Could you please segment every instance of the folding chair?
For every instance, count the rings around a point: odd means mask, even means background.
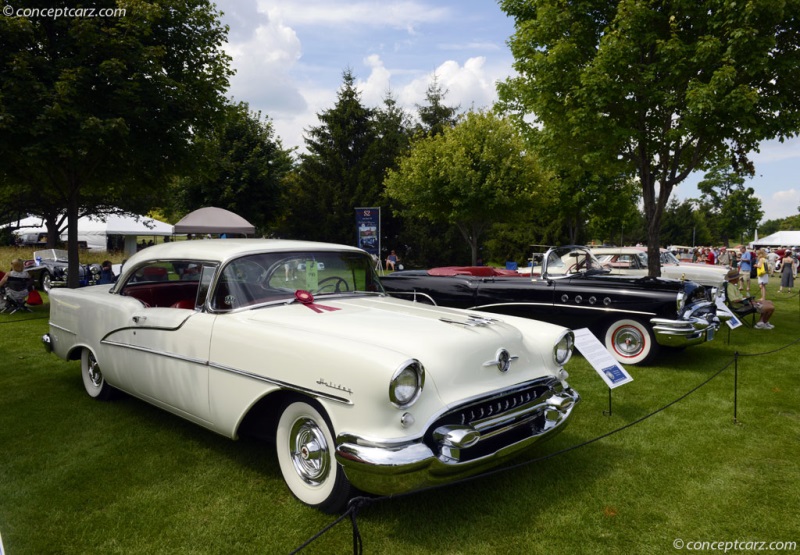
[[[5,301],[5,305],[2,311],[11,314],[21,311],[33,312],[26,304],[26,300],[31,283],[30,279],[23,278],[19,277],[9,276],[5,285],[5,291],[3,295]]]
[[[730,301],[728,295],[727,283],[725,289],[725,304],[737,317],[742,323],[750,327],[755,326],[755,321],[758,310],[752,302],[750,297],[745,297],[743,302],[740,306]],[[745,319],[748,315],[751,316],[749,325]]]

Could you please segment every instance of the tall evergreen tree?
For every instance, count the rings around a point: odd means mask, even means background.
[[[308,152],[301,155],[297,174],[293,179],[293,189],[296,200],[290,198],[292,217],[285,222],[285,231],[294,236],[300,238],[352,244],[355,238],[354,209],[359,206],[374,204],[380,197],[382,175],[375,175],[374,168],[370,168],[371,147],[377,138],[374,122],[374,110],[363,106],[352,71],[348,69],[343,72],[343,83],[337,94],[337,100],[333,108],[318,114],[320,125],[308,129],[304,140]]]
[[[458,120],[459,106],[448,106],[444,103],[445,98],[449,91],[443,88],[439,82],[438,77],[435,73],[433,79],[426,91],[426,104],[420,105],[416,105],[420,122],[417,129],[421,133],[428,136],[433,136],[441,134],[446,130],[455,126]]]

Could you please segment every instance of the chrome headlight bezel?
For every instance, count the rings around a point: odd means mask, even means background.
[[[683,312],[685,307],[686,301],[686,295],[684,290],[682,290],[677,293],[676,302],[676,310],[679,317]]]
[[[401,364],[394,373],[390,381],[388,390],[390,402],[398,409],[405,409],[413,405],[418,399],[421,394],[424,387],[425,377],[425,369],[421,362],[415,359],[410,359]]]
[[[554,345],[553,350],[553,358],[556,365],[561,366],[565,365],[570,359],[573,353],[575,344],[574,333],[570,330],[566,330],[559,338]]]

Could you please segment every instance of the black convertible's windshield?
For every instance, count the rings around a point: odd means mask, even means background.
[[[306,251],[302,252],[274,252],[249,255],[232,261],[223,268],[216,285],[212,300],[212,309],[227,310],[275,301],[284,301],[294,299],[297,291],[306,291],[315,296],[356,292],[384,292],[375,274],[373,259],[364,253],[348,251]]]
[[[608,271],[585,247],[557,247],[548,251],[545,261],[545,266],[544,270],[548,278],[554,278],[568,276],[583,273],[607,273]]]

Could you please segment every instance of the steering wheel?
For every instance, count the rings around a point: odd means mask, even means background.
[[[336,276],[333,276],[320,280],[318,284],[317,293],[322,293],[324,289],[331,287],[333,291],[332,292],[338,293],[343,292],[347,292],[350,290],[347,281],[340,277]]]

